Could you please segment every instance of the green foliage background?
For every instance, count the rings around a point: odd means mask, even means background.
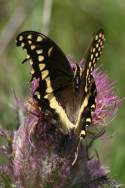
[[[65,0],[61,1],[57,0],[53,0],[51,10],[50,22],[47,27],[49,36],[61,46],[65,53],[73,55],[78,61],[84,56],[92,37],[92,33],[96,31],[100,28],[104,28],[106,35],[106,40],[103,54],[98,64],[103,64],[103,70],[109,75],[112,80],[116,82],[116,91],[121,98],[125,96],[125,0],[100,0],[102,1],[94,0]],[[13,0],[0,0],[0,74],[0,126],[12,129],[16,127],[17,121],[14,106],[14,99],[13,88],[15,91],[17,96],[20,96],[24,101],[27,97],[29,92],[28,80],[30,79],[29,69],[29,65],[21,66],[21,61],[24,57],[24,52],[20,49],[16,48],[15,43],[15,38],[18,33],[25,30],[30,30],[43,31],[44,26],[43,19],[44,4],[46,0],[29,0],[25,1]],[[107,132],[105,136],[97,142],[96,148],[100,154],[100,159],[105,165],[110,167],[112,176],[116,178],[121,183],[125,183],[125,109],[125,104],[124,102],[117,115],[117,116],[107,128]]]

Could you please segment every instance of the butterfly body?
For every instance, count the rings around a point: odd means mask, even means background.
[[[77,64],[76,63],[74,72],[68,60],[60,48],[50,39],[44,35],[40,33],[32,31],[27,31],[22,33],[17,36],[17,46],[20,46],[27,51],[27,57],[23,62],[29,60],[32,68],[31,72],[32,76],[32,80],[39,79],[39,83],[37,87],[34,92],[34,97],[39,101],[39,105],[41,105],[41,101],[52,113],[56,114],[57,121],[59,121],[65,134],[69,133],[71,129],[77,130],[80,134],[81,130],[84,137],[86,133],[86,126],[92,124],[92,113],[95,109],[96,103],[96,87],[94,79],[92,75],[95,65],[99,57],[100,57],[103,46],[104,38],[104,34],[102,30],[99,30],[96,34],[94,38],[91,46],[89,50],[87,59],[84,68]]]
[[[55,95],[57,99],[60,103],[63,108],[65,109],[65,114],[66,112],[67,116],[74,125],[76,124],[81,104],[83,95],[83,90],[84,90],[82,85],[82,83],[78,89],[77,87],[77,91],[75,87],[74,88],[74,83],[72,83],[70,84],[62,90],[58,92],[55,93]],[[71,97],[66,97],[69,96]]]

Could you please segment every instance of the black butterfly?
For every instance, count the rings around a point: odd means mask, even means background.
[[[80,134],[81,137],[85,137],[86,133],[86,127],[92,123],[92,113],[95,109],[96,105],[96,87],[94,79],[92,75],[95,65],[101,54],[103,46],[104,40],[104,33],[101,28],[95,35],[93,39],[92,43],[88,51],[87,59],[83,70],[79,64],[76,64],[76,69],[73,71],[68,60],[64,54],[58,46],[50,39],[46,36],[40,33],[32,31],[27,31],[23,32],[17,36],[17,46],[20,46],[27,51],[27,57],[23,62],[29,60],[32,67],[31,73],[32,75],[32,79],[39,78],[39,84],[38,88],[34,91],[34,97],[42,103],[38,103],[46,107],[55,114],[56,114],[61,124],[63,130],[66,134],[73,129]]]

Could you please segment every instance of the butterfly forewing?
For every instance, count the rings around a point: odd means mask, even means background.
[[[104,33],[102,29],[100,29],[95,35],[93,39],[92,43],[89,49],[85,66],[83,74],[84,85],[84,89],[83,94],[84,92],[83,98],[82,105],[81,103],[81,108],[79,116],[82,122],[82,130],[86,130],[86,126],[92,124],[92,112],[95,111],[96,105],[96,98],[97,92],[95,82],[92,73],[94,69],[96,64],[99,59],[102,52],[103,47],[105,38],[104,37]],[[85,131],[83,131],[83,136],[85,136]],[[81,113],[81,117],[80,115]]]
[[[73,72],[68,61],[66,57],[59,47],[50,39],[44,35],[40,33],[32,31],[25,31],[27,32],[23,32],[17,36],[16,43],[17,41],[17,46],[20,46],[27,51],[27,55],[26,60],[29,59],[32,67],[31,73],[32,75],[32,79],[37,78],[39,79],[39,84],[38,88],[34,91],[35,96],[34,97],[40,102],[39,105],[41,105],[41,99],[42,101],[42,105],[44,105],[47,109],[49,106],[49,110],[57,114],[63,128],[63,131],[67,134],[67,130],[74,128],[75,126],[70,120],[67,115],[65,111],[65,108],[60,102],[57,98],[58,98],[58,94],[62,89],[64,92],[64,89],[73,83]],[[36,97],[36,91],[38,95]]]
[[[72,81],[73,77],[72,69],[71,68],[69,63],[67,59],[59,47],[50,39],[44,35],[40,33],[32,31],[26,31],[18,35],[16,40],[17,42],[17,46],[21,46],[22,48],[27,50],[27,56],[24,62],[29,59],[32,67],[31,73],[32,75],[32,79],[35,78],[40,78],[41,84],[43,80],[44,81],[46,82],[46,89],[47,93],[51,93],[51,92],[59,89],[64,87],[69,84],[68,83]],[[42,94],[45,87],[41,88],[41,92]]]
[[[104,36],[104,32],[101,28],[95,35],[93,39],[92,43],[89,49],[86,62],[85,69],[86,81],[86,85],[85,90],[87,90],[87,86],[88,88],[91,81],[91,74],[93,71],[97,62],[99,59],[102,52],[102,51],[104,44],[104,40],[105,40]]]
[[[89,49],[87,57],[87,61],[85,69],[90,69],[90,73],[91,72],[94,70],[97,60],[99,60],[100,56],[101,55],[104,44],[104,40],[105,40],[104,36],[104,32],[101,28],[95,35],[93,39],[92,43]]]

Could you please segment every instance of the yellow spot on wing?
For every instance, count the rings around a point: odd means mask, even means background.
[[[86,77],[88,77],[90,71],[89,70],[89,69],[87,69],[87,73]],[[91,61],[89,64],[89,68],[91,67]]]
[[[98,55],[98,51],[95,55],[97,58],[99,54]]]
[[[23,36],[21,34],[19,37],[19,41],[22,41],[23,40]]]
[[[38,61],[40,62],[44,60],[44,56],[40,55],[38,57]]]
[[[98,42],[99,44],[101,41],[101,39],[99,39]]]
[[[52,89],[50,78],[49,77],[45,79],[47,86],[46,93],[50,93],[53,92],[53,87]]]
[[[39,49],[37,50],[36,51],[37,54],[42,54],[43,53],[43,49]]]
[[[53,97],[53,93],[47,93],[44,97],[44,99],[48,99],[50,101]]]
[[[89,69],[92,65],[92,62],[90,60],[89,65]],[[88,77],[89,71],[89,70],[88,68],[87,75]]]
[[[40,36],[38,36],[36,41],[39,42],[40,42],[44,39]]]
[[[53,91],[52,87],[48,87],[46,90],[46,93],[52,93]]]
[[[45,68],[45,64],[41,64],[43,63],[39,64],[39,68],[41,71]]]
[[[94,56],[92,53],[90,59],[91,57],[91,61],[92,60]]]
[[[47,86],[48,87],[52,86],[51,85],[51,82],[49,77],[45,79]]]
[[[98,40],[98,35],[96,35],[95,38],[95,40]]]
[[[49,95],[50,94],[48,94],[44,96],[44,99],[48,99]]]
[[[27,39],[32,39],[32,35],[30,33],[27,37]]]
[[[82,137],[86,135],[85,131],[83,130],[81,130],[80,137]]]
[[[31,71],[31,74],[34,74],[35,72],[33,68]]]
[[[96,48],[100,47],[99,46],[98,42],[96,45]]]
[[[91,122],[91,118],[87,118],[86,121],[87,122],[91,123],[89,122]]]
[[[95,57],[93,60],[93,63],[97,62],[96,61]]]
[[[28,55],[27,53],[26,59],[29,59],[30,57],[29,53]]]
[[[103,42],[101,40],[100,43],[101,47],[103,44]]]
[[[90,69],[91,73],[93,71],[93,67],[91,67]]]
[[[28,44],[32,44],[32,41],[30,40],[28,40]]]
[[[101,51],[101,48],[99,46],[98,51]]]
[[[53,49],[53,46],[49,48],[48,52],[48,56],[50,56]]]
[[[41,74],[42,76],[42,80],[43,80],[47,77],[49,73],[48,70],[44,70],[44,72],[43,70]]]
[[[25,43],[22,42],[21,45],[23,48],[25,45]]]
[[[102,39],[105,40],[104,34],[102,34]]]
[[[102,38],[102,33],[99,33],[99,37]]]
[[[33,50],[37,47],[35,45],[31,45],[31,50]]]
[[[33,66],[33,61],[32,60],[29,61],[31,66],[32,64]]]

